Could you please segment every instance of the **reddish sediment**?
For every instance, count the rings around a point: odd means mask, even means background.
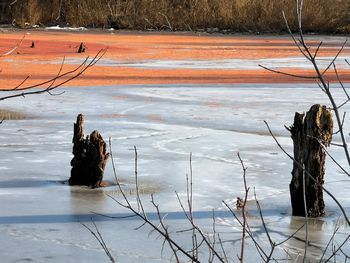
[[[31,31],[27,34],[22,32],[2,32],[0,40],[0,54],[5,53],[15,46],[25,34],[25,38],[19,48],[9,55],[0,58],[0,89],[10,89],[16,87],[29,75],[29,79],[23,85],[32,85],[55,77],[60,69],[62,59],[83,59],[88,56],[93,57],[99,50],[109,47],[103,59],[133,63],[150,60],[184,60],[189,61],[202,60],[209,61],[214,60],[235,59],[248,60],[280,58],[288,61],[288,57],[300,57],[301,55],[289,37],[283,36],[215,36],[211,35],[121,32],[67,32],[45,31]],[[273,73],[263,69],[214,69],[197,69],[179,68],[173,69],[133,67],[97,64],[80,77],[69,82],[64,86],[86,86],[109,85],[138,84],[210,84],[221,83],[225,84],[242,83],[286,83],[309,82],[315,80],[296,78]],[[340,39],[324,45],[318,56],[334,57],[342,43]],[[315,76],[314,71],[295,68],[287,68],[286,72],[293,74],[308,76]],[[338,69],[343,82],[350,82],[350,71],[345,69]],[[82,41],[87,48],[85,53],[77,53],[78,47]],[[66,64],[63,68],[63,72],[74,69],[78,65]],[[331,71],[327,76],[330,81],[336,81],[336,75]],[[310,41],[313,51],[317,46],[317,39]],[[345,48],[343,56],[349,56],[350,48]],[[35,48],[31,48],[32,42],[35,44]]]

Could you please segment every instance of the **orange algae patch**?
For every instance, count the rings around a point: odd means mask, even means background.
[[[31,85],[55,77],[61,67],[60,62],[63,58],[83,60],[87,56],[93,57],[100,49],[108,47],[108,51],[102,59],[132,63],[150,60],[184,60],[188,61],[201,60],[205,61],[231,59],[242,59],[242,65],[246,59],[261,59],[282,58],[288,61],[288,57],[301,57],[289,36],[219,36],[190,34],[144,33],[117,32],[113,33],[102,32],[76,32],[30,31],[20,47],[10,55],[0,58],[0,88],[11,89],[20,84],[25,77],[30,76],[24,85]],[[88,70],[80,77],[64,85],[68,86],[86,86],[136,84],[182,84],[249,83],[279,83],[306,82],[314,80],[301,79],[275,74],[262,69],[191,69],[179,68],[171,69],[134,67],[108,65],[100,63]],[[24,32],[1,33],[0,44],[0,53],[5,53],[18,43]],[[334,56],[341,44],[340,40],[325,45],[318,56]],[[291,69],[285,70],[291,74],[314,75],[313,70]],[[340,69],[339,73],[343,82],[350,82],[349,70]],[[78,54],[77,49],[82,41],[87,47],[86,53]],[[63,72],[74,69],[77,65],[66,63],[63,68]],[[328,76],[331,81],[336,80],[336,76],[332,72]],[[310,45],[315,49],[318,41],[313,40]],[[350,49],[344,49],[344,55],[350,55]],[[35,45],[35,49],[30,47],[33,41]]]

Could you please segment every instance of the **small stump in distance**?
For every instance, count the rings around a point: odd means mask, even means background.
[[[77,53],[84,53],[86,49],[86,47],[84,43],[82,42],[81,42],[78,49]]]
[[[73,147],[73,158],[71,161],[71,176],[68,182],[71,185],[84,185],[92,187],[90,188],[95,188],[100,186],[103,178],[104,171],[109,155],[106,149],[106,144],[99,132],[96,130],[91,133],[91,135],[84,138],[84,132],[83,127],[84,119],[82,114],[77,115],[77,120],[74,124]]]
[[[288,129],[291,133],[294,149],[294,158],[292,174],[292,179],[290,185],[291,202],[294,216],[305,216],[304,195],[306,200],[306,208],[307,216],[312,217],[317,217],[325,214],[324,210],[325,206],[323,198],[323,192],[322,187],[324,183],[325,165],[326,153],[323,147],[328,147],[331,143],[333,131],[333,127],[332,112],[325,107],[315,103],[306,114],[295,113],[294,122],[292,126]],[[305,193],[303,188],[305,182]],[[303,177],[306,181],[303,182]]]

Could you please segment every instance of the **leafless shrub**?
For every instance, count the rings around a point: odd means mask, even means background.
[[[303,29],[302,11],[304,7],[304,0],[296,0],[297,20],[297,37],[293,34],[289,23],[284,12],[283,17],[288,31],[300,53],[310,62],[314,69],[314,75],[312,76],[297,75],[282,71],[274,70],[260,65],[261,67],[278,74],[287,75],[303,79],[309,78],[314,79],[318,86],[325,94],[330,104],[330,108],[334,113],[338,129],[338,131],[334,133],[339,135],[341,140],[341,144],[331,144],[334,146],[341,147],[343,150],[345,159],[347,160],[347,167],[341,165],[337,159],[330,155],[328,151],[323,147],[324,150],[331,159],[346,175],[350,176],[348,171],[350,164],[350,158],[346,136],[348,136],[348,132],[344,130],[344,124],[346,112],[341,113],[342,107],[350,101],[350,97],[347,89],[341,80],[336,65],[336,61],[348,42],[346,39],[326,68],[321,69],[317,62],[317,57],[322,47],[323,42],[319,42],[316,48],[312,49],[304,36]],[[295,163],[305,172],[303,176],[303,183],[305,186],[305,180],[304,176],[307,176],[309,180],[316,182],[334,201],[338,206],[341,211],[348,226],[350,226],[350,220],[344,208],[332,193],[331,193],[316,181],[310,173],[282,147],[278,140],[272,132],[266,120],[265,123],[271,135],[281,150]],[[348,235],[341,244],[332,245],[332,253],[326,261],[335,260],[338,252],[343,250],[344,247],[350,238]],[[343,90],[343,101],[336,101],[333,92],[336,85]],[[336,77],[337,83],[332,83],[328,78],[326,73],[331,70],[333,70]],[[305,261],[307,253],[308,242],[307,233],[308,220],[305,219],[306,225],[305,250],[303,262]],[[321,260],[322,261],[331,241],[333,243],[337,231],[336,229],[329,242],[325,248]],[[342,254],[346,262],[348,257],[346,253]],[[304,205],[306,205],[305,196],[305,189],[304,192]],[[322,141],[318,141],[322,147]]]
[[[155,197],[151,194],[151,203],[155,211],[156,219],[150,219],[144,205],[140,192],[140,187],[138,181],[138,155],[136,147],[134,147],[135,159],[135,200],[132,200],[123,187],[118,176],[113,158],[113,152],[111,144],[111,140],[109,140],[110,150],[113,169],[118,189],[122,198],[120,200],[112,196],[108,196],[118,204],[131,212],[130,217],[138,217],[142,222],[138,229],[146,225],[152,228],[151,233],[157,233],[163,240],[163,251],[165,244],[169,248],[176,262],[182,262],[183,260],[191,262],[200,262],[204,261],[213,262],[235,262],[228,255],[236,252],[227,250],[229,249],[224,244],[225,241],[216,229],[217,225],[215,213],[213,210],[213,224],[211,232],[204,231],[196,222],[193,207],[193,184],[192,161],[192,155],[190,155],[190,173],[186,177],[187,186],[186,191],[186,199],[182,200],[177,192],[175,192],[179,206],[187,222],[188,226],[182,230],[178,230],[174,233],[173,227],[167,223],[167,215],[162,212],[160,205],[156,202]],[[264,262],[285,262],[279,258],[278,250],[284,250],[283,245],[295,236],[295,235],[306,226],[304,224],[293,233],[281,241],[274,241],[270,233],[262,213],[262,209],[255,193],[254,195],[257,209],[261,223],[261,228],[264,233],[269,245],[268,247],[262,245],[250,225],[246,207],[249,188],[246,182],[246,174],[247,168],[238,153],[238,157],[242,166],[245,194],[241,213],[236,212],[228,203],[224,202],[228,212],[230,212],[234,220],[242,229],[242,237],[240,253],[236,255],[241,263],[245,261],[245,243],[250,242],[256,249],[256,258],[260,258]],[[184,234],[189,233],[186,237],[189,237],[191,246],[187,247],[181,244],[176,238],[176,234]],[[98,239],[109,258],[110,256],[107,246],[101,244],[101,238],[97,228],[94,230],[89,228],[94,237]],[[295,260],[295,257],[286,251],[286,261]],[[106,216],[118,220],[118,217]]]
[[[151,201],[157,215],[157,220],[149,220],[139,193],[137,161],[138,161],[136,146],[135,148],[135,179],[136,205],[133,205],[119,181],[112,156],[113,168],[119,190],[122,196],[122,201],[112,198],[121,206],[129,210],[134,216],[139,217],[142,221],[140,228],[146,225],[150,226],[153,232],[157,233],[161,236],[172,252],[173,256],[178,263],[184,258],[191,262],[199,262],[204,260],[210,262],[229,262],[233,260],[227,256],[229,252],[225,246],[221,236],[216,230],[216,223],[214,214],[212,232],[208,233],[202,230],[196,223],[193,211],[192,186],[192,160],[190,156],[190,174],[187,178],[187,199],[183,202],[177,193],[178,203],[189,225],[187,229],[181,231],[190,233],[192,247],[185,247],[173,238],[172,227],[167,224],[166,217],[161,211],[160,205],[156,203],[155,198],[151,195]],[[311,260],[308,255],[309,243],[309,219],[305,217],[305,223],[293,233],[281,241],[275,241],[268,226],[265,221],[259,201],[254,193],[256,206],[261,222],[260,226],[265,236],[268,246],[263,245],[251,228],[247,214],[247,195],[249,190],[245,179],[247,170],[242,159],[238,156],[242,165],[245,196],[241,199],[240,206],[242,211],[240,215],[228,204],[224,203],[236,223],[241,226],[242,239],[240,252],[237,256],[240,262],[245,261],[245,245],[248,241],[255,247],[256,259],[260,258],[262,262],[307,262]],[[343,84],[337,70],[336,61],[346,44],[345,42],[325,69],[320,69],[316,60],[318,53],[322,47],[322,41],[314,51],[308,45],[302,30],[302,16],[303,0],[296,0],[297,12],[296,25],[298,36],[294,36],[286,14],[284,12],[284,19],[294,42],[301,53],[314,67],[315,75],[310,77],[316,80],[319,87],[326,95],[336,116],[341,142],[338,146],[343,148],[345,157],[350,166],[350,161],[344,128],[345,113],[341,115],[340,111],[344,105],[350,101],[350,97],[346,88]],[[350,258],[345,248],[349,241],[350,235],[346,235],[341,242],[336,239],[339,229],[338,223],[328,242],[322,249],[319,262],[340,261],[345,262]],[[292,254],[283,245],[290,240],[296,238],[296,234],[301,230],[305,233],[303,254]],[[336,102],[332,92],[331,83],[326,76],[326,72],[333,69],[337,76],[338,84],[344,92],[344,101]],[[326,188],[322,189],[335,201],[341,211],[346,223],[350,227],[350,221],[344,208],[336,198]],[[281,149],[291,160],[296,161],[281,145],[266,122],[267,127],[271,135]],[[302,78],[311,78],[307,76],[301,76],[265,68],[269,70],[281,74]],[[334,157],[334,162],[348,175],[347,168],[341,166]],[[285,257],[281,258],[277,250],[285,250]],[[312,176],[306,171],[307,175],[313,180]],[[203,257],[203,251],[208,253]],[[113,151],[110,148],[111,156]]]
[[[259,66],[270,71],[280,74],[303,79],[311,79],[315,80],[320,89],[325,93],[331,105],[331,109],[333,110],[339,130],[335,133],[339,133],[342,143],[336,146],[343,147],[345,156],[349,166],[350,166],[350,156],[343,127],[346,113],[341,114],[340,111],[342,107],[350,101],[350,96],[347,90],[343,84],[337,70],[336,61],[347,44],[348,40],[345,40],[344,42],[328,65],[328,66],[323,69],[320,68],[317,62],[317,56],[324,42],[319,42],[315,50],[312,49],[305,39],[302,27],[302,19],[303,1],[297,0],[297,16],[298,36],[296,37],[292,32],[292,31],[284,12],[283,15],[288,31],[292,38],[294,43],[302,55],[310,62],[314,69],[314,76],[296,75],[291,73],[275,70],[273,70],[262,65]],[[344,100],[340,102],[336,102],[332,89],[334,84],[328,78],[326,74],[333,69],[337,78],[338,84],[342,89],[344,93]]]
[[[285,31],[280,13],[282,9],[286,10],[286,16],[290,22],[296,21],[294,14],[295,2],[288,0],[209,0],[131,0],[127,1],[111,0],[85,0],[81,1],[75,0],[56,0],[52,1],[24,0],[18,0],[11,7],[7,14],[10,23],[14,18],[19,26],[38,24],[55,24],[59,23],[79,26],[106,27],[113,25],[119,28],[146,30],[151,27],[161,29],[169,29],[169,20],[172,30],[194,30],[210,28],[229,29],[234,31],[275,32]],[[308,0],[305,4],[303,23],[305,31],[318,32],[349,32],[349,20],[350,8],[347,0],[339,0],[335,2],[330,0]],[[292,26],[291,30],[298,30]]]
[[[111,262],[113,263],[117,262],[116,261],[114,257],[109,250],[105,241],[96,224],[92,219],[91,222],[93,226],[93,228],[87,225],[88,224],[81,223],[91,234],[98,242],[101,246]]]

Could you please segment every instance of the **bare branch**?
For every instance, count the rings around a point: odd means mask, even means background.
[[[22,39],[16,44],[17,45],[13,47],[13,48],[6,52],[2,54],[0,54],[0,57],[4,57],[9,55],[19,48],[21,45],[25,37],[25,35],[23,35]]]
[[[313,57],[315,60],[320,49],[323,44],[322,40],[321,43],[320,41],[313,56]]]
[[[321,74],[323,76],[335,62],[338,57],[342,52],[346,45],[348,41],[348,39],[346,39],[339,50],[338,51],[337,53],[333,58],[329,65],[324,70]]]
[[[331,104],[334,111],[335,116],[338,127],[340,127],[339,131],[345,156],[347,160],[348,165],[350,166],[350,155],[346,139],[345,134],[342,127],[342,120],[339,111],[339,107],[335,101],[332,93],[330,89],[330,85],[329,81],[325,78],[325,74],[329,68],[333,65],[338,57],[346,46],[348,40],[344,41],[344,42],[336,54],[327,68],[321,73],[318,65],[316,60],[316,56],[321,46],[321,42],[318,46],[314,55],[311,53],[310,48],[306,43],[304,39],[302,28],[301,20],[301,16],[303,5],[303,0],[296,0],[297,6],[297,17],[299,37],[298,42],[292,33],[285,15],[284,12],[282,13],[288,31],[296,46],[304,57],[309,60],[313,67],[316,74],[315,80],[322,91],[324,91],[328,98]],[[291,74],[263,67],[268,70],[283,75],[294,76]],[[303,78],[304,76],[295,75],[294,77]],[[342,106],[348,102],[346,101],[339,106]],[[342,83],[339,80],[339,76],[337,76],[338,82]],[[345,60],[347,64],[350,64],[348,60]]]
[[[350,62],[346,59],[345,58],[345,62],[350,66]]]
[[[243,262],[244,258],[245,240],[246,234],[247,216],[246,207],[249,189],[247,186],[246,178],[246,174],[247,168],[246,168],[242,159],[239,153],[237,153],[237,155],[240,161],[242,167],[243,173],[243,179],[244,185],[245,195],[242,207],[243,226],[242,227],[242,237],[241,250],[240,259],[239,257],[240,262]]]
[[[172,26],[168,18],[165,14],[159,12],[159,14],[163,16],[165,18],[168,25],[166,26],[168,27],[170,31],[174,31]]]
[[[296,46],[299,50],[304,56],[304,57],[308,58],[308,57],[301,48],[298,43],[291,30],[287,19],[285,15],[284,11],[282,11],[282,15],[287,28],[288,33],[289,33],[293,40]]]
[[[93,57],[89,63],[87,63],[88,57],[79,66],[74,69],[64,73],[56,75],[55,77],[49,80],[36,84],[23,87],[19,87],[29,78],[27,78],[18,86],[12,90],[0,89],[0,91],[4,92],[17,91],[23,91],[23,92],[1,97],[0,96],[0,101],[12,98],[23,96],[46,93],[47,92],[50,94],[51,91],[77,78],[83,74],[87,70],[96,64],[102,57],[106,53],[106,49],[102,49]],[[33,91],[34,88],[39,88],[45,85],[48,84],[48,87]],[[63,77],[67,77],[67,79],[62,79]],[[58,82],[59,83],[51,84],[54,82]]]
[[[296,78],[305,79],[311,79],[316,80],[317,78],[317,76],[310,76],[298,75],[294,74],[281,71],[272,69],[264,66],[260,64],[258,66],[262,68],[271,72],[283,75],[292,77]]]
[[[269,257],[268,256],[267,254],[259,243],[255,238],[252,231],[250,229],[248,224],[247,227],[247,232],[249,236],[252,240],[260,256],[265,263],[265,258]],[[243,223],[238,217],[229,205],[224,201],[223,202],[223,203],[232,215],[240,225],[242,227],[243,227]]]
[[[81,222],[79,223],[83,226],[92,234],[99,243],[108,257],[112,263],[114,263],[116,262],[114,258],[110,252],[105,242],[103,237],[99,231],[95,223],[91,218],[91,221],[95,229],[96,230],[93,230],[85,224]]]
[[[284,240],[278,243],[276,243],[276,247],[281,245],[285,243],[291,239],[295,237],[295,236],[300,230],[304,228],[305,224],[304,224],[301,226],[295,231]]]
[[[322,255],[320,259],[320,262],[322,262],[325,255],[331,242],[332,242],[333,239],[334,241],[335,236],[338,231],[340,227],[338,226],[339,218],[338,221],[336,225],[332,235],[323,251]]]
[[[305,262],[307,256],[308,242],[308,212],[307,203],[306,198],[307,200],[306,193],[306,186],[305,173],[302,173],[303,179],[302,177],[303,187],[303,199],[304,209],[305,227],[305,245],[304,250],[303,263]]]
[[[338,161],[330,154],[326,148],[322,143],[322,142],[319,141],[319,142],[321,146],[325,152],[338,167],[339,168],[346,174],[349,176],[350,176],[350,175]]]
[[[338,73],[338,71],[335,63],[333,63],[333,68],[336,75],[336,77],[338,81],[338,82],[343,90],[348,100],[350,100],[350,97],[348,93],[345,88],[345,87],[342,82]],[[338,109],[340,107],[339,105]]]
[[[22,82],[16,86],[13,90],[21,90],[20,87],[31,77],[27,76],[24,80],[20,81]]]
[[[168,229],[165,225],[163,221],[164,218],[160,215],[159,207],[154,201],[153,195],[151,195],[152,199],[152,205],[156,208],[159,222],[160,225],[157,225],[148,219],[145,212],[141,212],[133,208],[128,199],[118,180],[115,166],[113,158],[112,150],[111,139],[109,141],[110,151],[112,162],[114,175],[117,181],[118,188],[121,193],[123,198],[126,203],[126,205],[121,204],[121,202],[117,201],[114,197],[110,196],[110,197],[123,207],[126,208],[143,221],[142,225],[146,224],[151,227],[154,231],[164,238],[169,245],[174,254],[175,257],[178,252],[180,252],[186,257],[193,262],[201,262],[189,252],[188,252],[175,241],[169,234]],[[143,208],[141,199],[138,199],[141,205]],[[135,167],[137,164],[135,156]],[[137,169],[135,174],[137,176]],[[138,185],[136,188],[138,192]],[[139,196],[139,193],[136,194]]]

